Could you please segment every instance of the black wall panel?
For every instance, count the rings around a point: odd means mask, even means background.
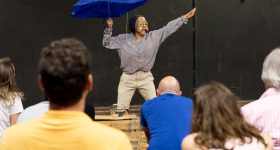
[[[117,102],[117,91],[119,80],[122,72],[119,68],[120,62],[118,54],[113,50],[106,49],[102,46],[103,26],[103,19],[94,18],[82,20],[82,19],[71,18],[70,15],[73,5],[79,0],[50,0],[46,1],[38,0],[12,0],[8,1],[0,1],[0,58],[6,57],[10,57],[14,63],[16,68],[16,79],[19,86],[25,94],[26,99],[22,104],[26,107],[44,100],[44,94],[38,89],[37,82],[38,71],[37,66],[41,49],[46,46],[53,40],[68,37],[75,37],[83,41],[92,53],[92,69],[94,77],[94,89],[89,95],[87,99],[95,104],[95,106],[108,106]],[[154,75],[156,88],[161,79],[168,75],[174,76],[179,80],[184,96],[190,96],[192,91],[193,33],[193,23],[191,19],[188,24],[183,26],[163,43],[159,50],[154,67],[151,71]],[[144,15],[149,23],[149,29],[153,30],[161,28],[170,21],[179,17],[185,14],[192,9],[192,1],[172,0],[173,1],[161,0],[149,0],[146,4],[130,12],[128,18],[130,18],[137,14]],[[113,36],[126,32],[126,24],[127,16],[126,15],[114,19],[114,27]],[[138,105],[143,104],[144,100],[137,91],[132,100],[132,104]]]
[[[213,80],[221,82],[231,88],[241,99],[246,100],[258,99],[260,95],[264,92],[264,85],[261,80],[262,64],[268,53],[274,48],[280,45],[280,0],[245,0],[243,4],[240,0],[196,0],[195,3],[197,10],[195,21],[195,85],[196,87]]]

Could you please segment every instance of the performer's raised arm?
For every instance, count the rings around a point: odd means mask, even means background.
[[[181,17],[169,22],[167,25],[162,28],[158,30],[152,31],[150,33],[152,37],[156,42],[157,40],[158,46],[169,36],[173,33],[178,30],[178,28],[182,26],[183,23],[187,24],[189,18],[190,18],[195,15],[194,14],[196,10],[196,8],[195,8],[192,10],[187,14]]]
[[[125,109],[129,110],[130,102],[136,89],[138,89],[141,94],[145,100],[150,100],[156,97],[153,74],[150,71],[154,64],[157,52],[159,48],[161,43],[171,34],[175,32],[183,23],[187,23],[187,19],[193,16],[196,9],[193,9],[192,11],[185,15],[179,18],[168,23],[166,26],[159,30],[148,32],[148,23],[144,17],[140,15],[137,15],[131,18],[129,22],[129,30],[132,32],[128,34],[122,34],[112,38],[112,31],[113,21],[110,17],[107,21],[108,25],[104,32],[103,42],[103,46],[109,49],[117,49],[119,56],[121,60],[120,68],[122,69],[123,73],[120,79],[118,90],[118,98],[117,103],[124,105]]]
[[[103,46],[109,49],[120,49],[124,40],[125,40],[125,34],[122,34],[115,37],[110,37],[112,36],[112,32],[113,20],[110,18],[108,19],[107,20],[108,27],[104,30],[103,41]]]

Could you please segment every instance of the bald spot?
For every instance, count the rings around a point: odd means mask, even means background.
[[[180,93],[180,87],[179,83],[176,78],[175,78],[171,76],[168,76],[164,78],[160,81],[158,88],[158,90],[159,90],[161,94],[168,93],[178,94],[179,91]]]

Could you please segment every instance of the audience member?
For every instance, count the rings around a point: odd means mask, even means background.
[[[87,95],[92,89],[93,82],[92,75],[90,71],[90,53],[84,45],[79,41],[75,39],[63,39],[52,42],[49,47],[47,47],[42,50],[42,55],[39,64],[39,70],[40,74],[38,80],[40,89],[45,92],[50,103],[50,110],[43,115],[43,116],[36,119],[15,125],[7,129],[4,134],[0,148],[1,150],[16,149],[43,150],[98,150],[131,150],[132,148],[128,138],[123,132],[95,122],[83,112]]]
[[[87,100],[85,104],[85,108],[84,112],[93,120],[95,120],[95,111],[94,107],[92,103],[88,101]]]
[[[182,143],[182,149],[185,150],[250,150],[273,150],[273,141],[269,136],[262,133],[256,128],[246,122],[241,114],[240,110],[237,104],[237,98],[231,91],[221,84],[214,82],[210,83],[197,89],[193,95],[194,107],[192,119],[192,133],[185,138]]]
[[[19,115],[23,110],[23,106],[21,100],[22,98],[23,100],[23,93],[19,91],[19,89],[15,81],[15,68],[10,58],[7,57],[5,58],[0,59],[0,121],[0,141],[1,143],[2,136],[5,130],[10,126],[16,124],[17,119]]]
[[[241,109],[245,120],[255,126],[260,130],[265,133],[271,136],[274,141],[274,145],[275,145],[274,149],[280,150],[280,47],[278,47],[269,54],[266,58],[263,64],[262,75],[262,79],[265,85],[265,91],[260,98],[260,99],[244,106]]]
[[[43,101],[39,103],[31,106],[25,109],[19,116],[17,120],[17,124],[20,123],[34,119],[44,115],[45,112],[49,111],[49,101]],[[85,105],[85,109],[84,111],[93,121],[95,118],[95,113],[93,105],[87,101],[86,101]]]
[[[181,93],[179,83],[174,77],[168,76],[161,80],[158,87],[157,92],[157,97],[151,100],[146,101],[141,108],[141,124],[149,142],[148,150],[176,150],[181,149],[181,143],[184,137],[190,133],[191,129],[191,121],[192,109],[193,103],[191,99],[181,96]]]
[[[19,116],[16,123],[18,124],[19,123],[25,122],[42,116],[46,113],[45,112],[49,111],[49,101],[44,101],[42,102],[41,102],[37,104],[31,106],[25,109]]]

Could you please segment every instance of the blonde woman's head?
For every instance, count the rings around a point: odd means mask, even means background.
[[[0,60],[0,101],[3,101],[6,106],[12,106],[14,103],[14,99],[17,97],[23,99],[23,93],[19,91],[19,90],[15,81],[15,68],[10,58],[6,57],[1,59]]]

